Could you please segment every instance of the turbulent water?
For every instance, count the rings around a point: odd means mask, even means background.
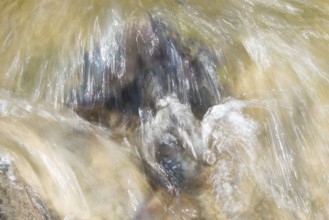
[[[136,1],[114,1],[2,0],[0,7],[0,218],[11,219],[329,219],[329,59],[329,5],[326,1],[286,0],[265,1],[255,0],[228,1],[224,0],[206,1],[183,0],[161,1],[142,0]]]

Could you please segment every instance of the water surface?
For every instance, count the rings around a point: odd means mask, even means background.
[[[0,3],[0,149],[1,157],[15,166],[22,179],[37,192],[50,209],[55,211],[60,218],[75,219],[143,219],[151,218],[176,219],[327,219],[329,211],[328,203],[329,115],[329,64],[327,56],[329,49],[329,4],[324,1],[282,0],[267,2],[256,0],[229,1],[219,0],[209,2],[180,0],[172,1],[101,1],[5,0]],[[156,116],[143,109],[136,115],[122,118],[122,112],[111,112],[111,122],[107,124],[86,120],[78,116],[73,108],[78,102],[84,79],[85,52],[101,48],[101,57],[114,58],[121,45],[118,36],[124,36],[124,31],[137,21],[142,21],[150,12],[164,20],[185,40],[192,39],[201,42],[213,51],[218,63],[212,74],[216,76],[221,87],[219,102],[199,119],[194,117],[189,106],[170,96],[159,101],[164,110]],[[144,169],[140,150],[147,152],[162,135],[172,121],[164,119],[168,115],[180,119],[178,125],[171,131],[184,141],[183,159],[186,163],[186,186],[174,193],[167,193],[168,188],[161,186],[155,187],[150,183],[148,169]],[[151,157],[146,159],[154,170],[157,164]],[[116,61],[106,59],[100,59],[110,66]],[[194,186],[195,178],[203,180],[201,185]]]

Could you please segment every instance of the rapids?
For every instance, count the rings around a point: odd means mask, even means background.
[[[1,0],[0,6],[0,219],[329,219],[329,71],[329,1],[277,0],[272,1],[246,0],[237,1],[155,0],[97,0],[62,1],[56,0]]]

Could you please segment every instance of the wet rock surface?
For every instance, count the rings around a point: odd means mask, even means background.
[[[1,157],[0,160],[0,219],[3,220],[28,219],[39,220],[50,220],[61,219],[56,214],[49,210],[45,203],[39,196],[36,191],[26,184],[19,174],[15,167],[7,158]]]

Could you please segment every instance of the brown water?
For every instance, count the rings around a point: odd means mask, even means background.
[[[9,163],[13,163],[26,183],[36,191],[49,207],[55,211],[61,219],[277,219],[329,219],[329,188],[329,95],[329,4],[325,1],[285,0],[265,1],[253,0],[231,1],[220,0],[212,1],[142,1],[108,1],[2,0],[0,6],[0,155]],[[105,51],[117,51],[116,34],[149,12],[167,20],[183,37],[201,40],[214,51],[220,62],[216,73],[223,88],[220,103],[214,107],[200,120],[193,119],[189,109],[170,98],[163,100],[161,105],[168,106],[156,118],[146,114],[147,123],[140,127],[128,129],[130,125],[119,120],[110,128],[81,119],[67,104],[78,92],[83,80],[84,52],[93,50],[100,44]],[[202,179],[202,186],[194,187],[195,180],[186,183],[192,187],[187,191],[183,191],[173,197],[151,185],[138,157],[138,149],[152,144],[168,122],[164,119],[168,113],[180,119],[184,129],[175,131],[185,139],[188,152],[207,163],[195,179]],[[137,117],[126,119],[132,123],[144,119]]]

